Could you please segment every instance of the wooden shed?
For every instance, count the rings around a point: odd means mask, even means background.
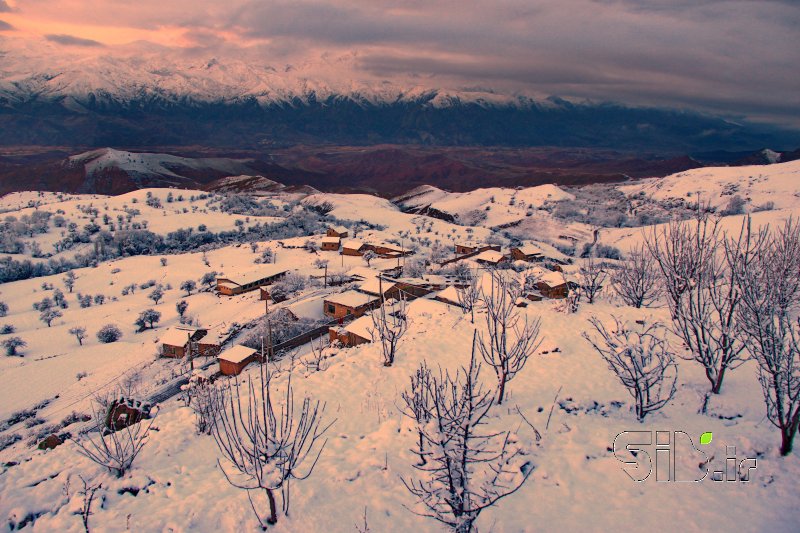
[[[220,374],[228,376],[235,376],[240,374],[247,365],[259,359],[257,350],[238,344],[226,350],[218,355],[218,359],[220,366]]]
[[[349,290],[341,293],[330,295],[324,298],[323,303],[323,310],[325,315],[337,319],[352,315],[358,317],[364,315],[366,311],[378,304],[380,300],[378,297],[353,290]]]
[[[283,277],[287,273],[288,269],[277,265],[265,265],[258,269],[247,273],[217,278],[217,292],[221,294],[231,296],[241,294],[245,292],[256,290],[263,286],[271,284]]]

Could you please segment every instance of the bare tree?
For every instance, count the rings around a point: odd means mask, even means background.
[[[326,424],[323,420],[325,405],[306,396],[298,410],[295,404],[290,372],[286,385],[283,402],[277,407],[270,391],[272,376],[268,363],[261,364],[255,378],[248,377],[246,382],[231,379],[220,387],[222,407],[212,426],[212,434],[226,462],[218,461],[227,481],[233,486],[247,491],[251,507],[261,526],[278,523],[275,491],[281,491],[283,512],[288,516],[290,504],[290,481],[308,479],[312,473],[327,441],[322,441],[324,435],[336,420]],[[259,490],[265,493],[269,507],[269,516],[263,521],[250,492]],[[234,477],[228,468],[235,470],[239,475]]]
[[[72,294],[74,286],[77,277],[74,272],[70,270],[66,274],[63,279],[64,284],[67,289]]]
[[[218,389],[203,376],[198,373],[194,373],[190,378],[188,384],[184,386],[187,406],[191,408],[195,414],[196,418],[196,429],[199,434],[211,435],[214,418],[216,417],[221,408],[221,403]]]
[[[599,339],[594,338],[585,331],[582,335],[602,357],[634,399],[637,418],[641,421],[650,413],[659,410],[671,400],[676,391],[677,369],[674,358],[664,337],[665,329],[660,323],[644,324],[634,330],[614,316],[615,328],[610,332],[595,316],[588,320],[599,335]]]
[[[81,346],[82,346],[82,342],[86,337],[86,327],[74,327],[67,330],[70,334],[75,336]]]
[[[738,237],[729,239],[720,235],[716,222],[710,222],[708,217],[702,217],[697,220],[670,224],[659,237],[654,231],[653,241],[647,244],[663,275],[673,321],[672,330],[684,343],[690,352],[686,359],[696,361],[703,366],[713,394],[720,393],[726,371],[736,369],[745,359],[744,344],[737,326],[736,315],[742,296],[738,287],[736,269],[732,262],[751,262],[756,249],[752,245],[750,233],[743,228]]]
[[[402,410],[404,415],[416,421],[418,425],[418,454],[420,458],[420,465],[425,465],[427,462],[423,426],[429,422],[432,416],[433,398],[431,386],[431,372],[424,359],[420,366],[410,378],[410,388],[400,394],[406,406]]]
[[[612,285],[615,291],[626,304],[636,308],[647,307],[656,302],[661,294],[662,290],[659,280],[658,266],[652,256],[642,245],[634,247],[628,254],[628,258],[612,275]]]
[[[533,469],[524,458],[524,450],[510,431],[486,429],[495,395],[494,391],[483,389],[479,381],[480,366],[476,360],[477,339],[473,337],[472,354],[468,368],[460,368],[454,377],[440,370],[438,375],[432,375],[426,387],[432,400],[431,408],[424,414],[431,419],[421,418],[417,420],[425,446],[418,451],[427,457],[427,464],[415,465],[419,478],[401,478],[404,485],[416,499],[419,510],[410,509],[416,514],[432,518],[460,533],[469,533],[483,510],[496,505],[498,501],[516,492],[528,478]]]
[[[42,322],[46,323],[48,327],[52,327],[51,326],[52,321],[64,315],[56,309],[46,309],[41,312],[39,317]]]
[[[671,311],[679,307],[682,294],[693,286],[708,268],[709,263],[719,251],[719,234],[717,221],[710,219],[707,213],[699,210],[697,217],[690,221],[673,221],[661,228],[654,227],[651,233],[645,235],[644,244],[650,254],[654,259],[662,277],[663,288],[669,298]]]
[[[602,289],[607,277],[607,273],[603,264],[590,257],[585,259],[582,265],[579,269],[578,274],[580,289],[586,296],[588,304],[594,303],[595,298]]]
[[[782,228],[767,239],[763,230],[759,235],[765,237],[756,259],[748,264],[739,263],[739,279],[743,296],[739,317],[749,351],[758,363],[758,375],[766,405],[768,418],[781,432],[780,453],[785,456],[792,451],[794,438],[800,425],[800,320],[796,316],[800,301],[800,229],[796,221],[789,219]]]
[[[378,255],[372,250],[368,250],[366,251],[365,251],[362,257],[368,266],[370,266],[371,261],[378,257]]]
[[[541,343],[540,334],[540,321],[538,317],[532,321],[516,307],[517,287],[513,284],[500,272],[493,272],[490,290],[487,292],[482,290],[481,300],[486,312],[485,317],[487,329],[486,337],[482,333],[478,333],[478,347],[485,362],[492,367],[498,379],[497,404],[502,404],[505,396],[507,385],[524,367],[529,357],[537,350]]]
[[[309,342],[311,353],[305,358],[300,360],[301,364],[310,372],[318,372],[324,370],[324,366],[323,362],[329,357],[328,350],[329,346],[321,338],[317,340],[313,339]]]
[[[93,407],[94,419],[99,432],[88,431],[82,438],[74,441],[78,447],[77,451],[99,465],[107,469],[118,477],[122,477],[131,467],[133,463],[147,442],[150,430],[155,416],[130,424],[118,431],[108,427],[106,421],[109,413],[103,406],[95,403]],[[110,409],[117,405],[123,405],[112,403]],[[150,414],[154,415],[158,412],[154,410]],[[115,413],[111,413],[113,419]]]
[[[408,328],[405,305],[405,299],[401,294],[399,300],[394,300],[388,304],[383,295],[382,284],[379,284],[382,297],[381,305],[371,313],[373,327],[369,329],[373,342],[380,342],[384,366],[391,366],[394,361],[399,341],[405,334]]]
[[[471,323],[474,323],[475,313],[475,309],[481,299],[481,291],[478,284],[478,278],[471,276],[468,278],[461,280],[461,287],[456,287],[458,302],[464,314],[469,313],[471,318]]]

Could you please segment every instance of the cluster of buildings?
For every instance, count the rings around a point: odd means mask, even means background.
[[[285,305],[279,308],[294,320],[305,319],[312,323],[329,325],[329,339],[348,347],[372,341],[373,324],[369,312],[385,302],[429,297],[450,305],[461,306],[459,291],[463,288],[462,281],[452,276],[426,274],[421,277],[403,277],[399,268],[380,271],[364,267],[350,269],[351,288],[339,293],[310,296]],[[566,298],[577,285],[564,276],[561,267],[565,263],[546,254],[541,248],[533,244],[514,246],[504,253],[499,245],[470,242],[455,243],[454,257],[440,262],[439,267],[462,261],[470,261],[480,268],[491,270],[505,263],[522,262],[535,263],[526,270],[535,282],[526,284],[517,305],[524,306],[531,301]],[[165,357],[178,358],[198,356],[217,356],[219,363],[219,372],[224,375],[237,375],[249,364],[261,357],[257,351],[242,345],[235,345],[223,351],[219,340],[205,329],[180,326],[167,331],[161,338],[161,354]],[[222,295],[233,296],[260,289],[262,299],[269,299],[269,286],[286,275],[289,269],[275,264],[265,264],[250,272],[217,278],[217,292]],[[322,251],[336,251],[344,255],[359,256],[371,250],[380,257],[391,258],[409,255],[408,251],[389,243],[371,243],[349,238],[350,232],[345,226],[329,227],[319,246]]]
[[[354,256],[362,256],[368,251],[374,252],[378,257],[385,258],[396,258],[410,255],[410,252],[402,247],[391,243],[381,242],[376,243],[350,238],[350,233],[349,229],[343,226],[329,227],[325,236],[321,239],[320,250],[338,252],[343,255]]]

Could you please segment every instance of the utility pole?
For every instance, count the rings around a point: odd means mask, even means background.
[[[194,368],[194,360],[192,348],[192,334],[189,332],[187,332],[187,336],[188,338],[187,342],[188,356],[190,364],[190,371],[193,372]]]

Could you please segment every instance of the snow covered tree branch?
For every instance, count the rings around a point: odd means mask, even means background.
[[[323,422],[325,404],[305,396],[298,409],[295,404],[291,373],[288,377],[283,399],[279,407],[271,394],[272,375],[267,362],[260,366],[254,378],[249,376],[245,382],[238,379],[228,381],[220,387],[221,408],[212,425],[212,434],[224,459],[218,462],[228,482],[233,486],[247,491],[252,509],[262,527],[266,524],[274,524],[278,521],[275,494],[276,490],[281,492],[283,513],[288,515],[290,504],[290,484],[292,480],[305,480],[312,474],[327,441],[322,439],[335,420],[329,423]],[[251,491],[263,491],[268,501],[269,515],[264,521],[253,500]]]
[[[532,321],[516,307],[517,287],[499,272],[493,272],[491,286],[488,292],[482,291],[481,300],[485,309],[486,335],[478,333],[478,348],[485,362],[492,367],[498,379],[497,403],[501,405],[505,397],[507,385],[524,367],[529,357],[537,350],[541,343],[540,334],[540,321],[538,317]]]
[[[414,411],[420,434],[419,455],[426,457],[425,463],[414,466],[419,477],[402,478],[405,487],[416,499],[418,508],[410,510],[418,515],[432,518],[460,533],[471,532],[481,512],[520,489],[532,472],[532,466],[525,459],[526,452],[511,431],[486,429],[495,395],[493,390],[484,390],[479,381],[480,365],[476,362],[477,339],[474,335],[469,366],[460,368],[454,376],[440,370],[438,375],[432,374],[420,384],[415,385],[412,377],[412,390],[406,392],[407,397],[414,397],[417,393],[413,389],[423,387],[431,402],[425,409]],[[417,375],[429,375],[422,367]]]
[[[650,413],[659,410],[671,400],[676,391],[677,373],[677,366],[664,338],[664,328],[659,322],[632,329],[614,316],[615,328],[610,332],[595,316],[588,320],[600,337],[596,339],[585,331],[582,335],[602,357],[634,399],[637,418],[641,421]]]

